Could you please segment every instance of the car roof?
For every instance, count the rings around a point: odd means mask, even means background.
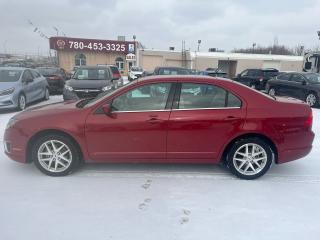
[[[108,69],[110,67],[108,66],[79,66],[79,69],[99,69],[104,68]]]
[[[0,69],[11,70],[24,70],[29,69],[31,68],[20,67],[16,67],[4,66],[0,66]]]
[[[182,82],[186,80],[188,81],[189,80],[202,81],[207,82],[228,81],[232,82],[234,81],[229,79],[223,78],[207,76],[191,75],[152,75],[154,76],[149,76],[141,78],[140,78],[136,81],[141,82],[145,82],[157,80],[162,81],[160,82],[173,81]]]
[[[178,67],[167,67],[163,66],[165,67],[156,67],[156,69],[177,69],[190,70],[188,68]]]

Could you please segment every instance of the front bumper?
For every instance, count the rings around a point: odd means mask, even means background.
[[[17,108],[18,104],[17,105],[17,100],[15,98],[13,94],[9,94],[11,95],[0,96],[0,109],[10,109]]]
[[[3,141],[4,143],[5,154],[11,159],[18,162],[25,163],[27,162],[26,151],[28,139],[26,134],[21,134],[24,130],[12,127],[12,128],[7,129],[5,132]]]

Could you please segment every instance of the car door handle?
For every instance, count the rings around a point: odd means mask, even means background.
[[[146,121],[149,122],[151,124],[162,123],[163,121],[163,120],[156,117],[152,117]]]
[[[232,116],[228,116],[225,118],[223,119],[227,121],[230,120],[228,121],[233,120],[237,120],[241,119],[238,117]]]

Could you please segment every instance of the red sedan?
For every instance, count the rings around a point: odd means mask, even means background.
[[[34,108],[18,114],[9,121],[4,136],[5,152],[11,159],[24,163],[33,162],[43,173],[53,176],[67,175],[76,169],[81,161],[99,163],[114,162],[172,163],[212,164],[225,163],[233,174],[244,179],[254,179],[266,173],[273,162],[277,164],[288,162],[305,156],[311,151],[314,134],[312,130],[312,111],[308,105],[298,100],[269,96],[230,80],[207,77],[185,76],[173,76],[163,77],[157,76],[137,80],[123,87],[103,93],[96,98],[53,104]]]

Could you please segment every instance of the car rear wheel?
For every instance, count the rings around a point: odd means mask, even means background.
[[[80,161],[80,154],[77,148],[73,142],[68,137],[61,135],[55,134],[51,134],[46,136],[41,137],[35,141],[32,150],[32,158],[35,164],[39,170],[47,175],[52,176],[64,176],[69,174],[75,170],[78,166]]]
[[[22,111],[26,108],[26,98],[24,94],[20,94],[18,98],[18,108],[21,112]]]
[[[306,101],[305,99],[306,103],[311,107],[314,107],[318,105],[318,100],[317,96],[313,93],[309,93],[306,97]]]
[[[275,88],[270,88],[268,92],[269,95],[274,97],[276,95],[276,91]]]
[[[264,141],[258,138],[250,138],[246,139],[242,139],[234,143],[227,155],[227,164],[231,172],[238,177],[242,179],[250,180],[258,178],[265,174],[269,169],[272,163],[273,159],[273,153],[270,146]]]

